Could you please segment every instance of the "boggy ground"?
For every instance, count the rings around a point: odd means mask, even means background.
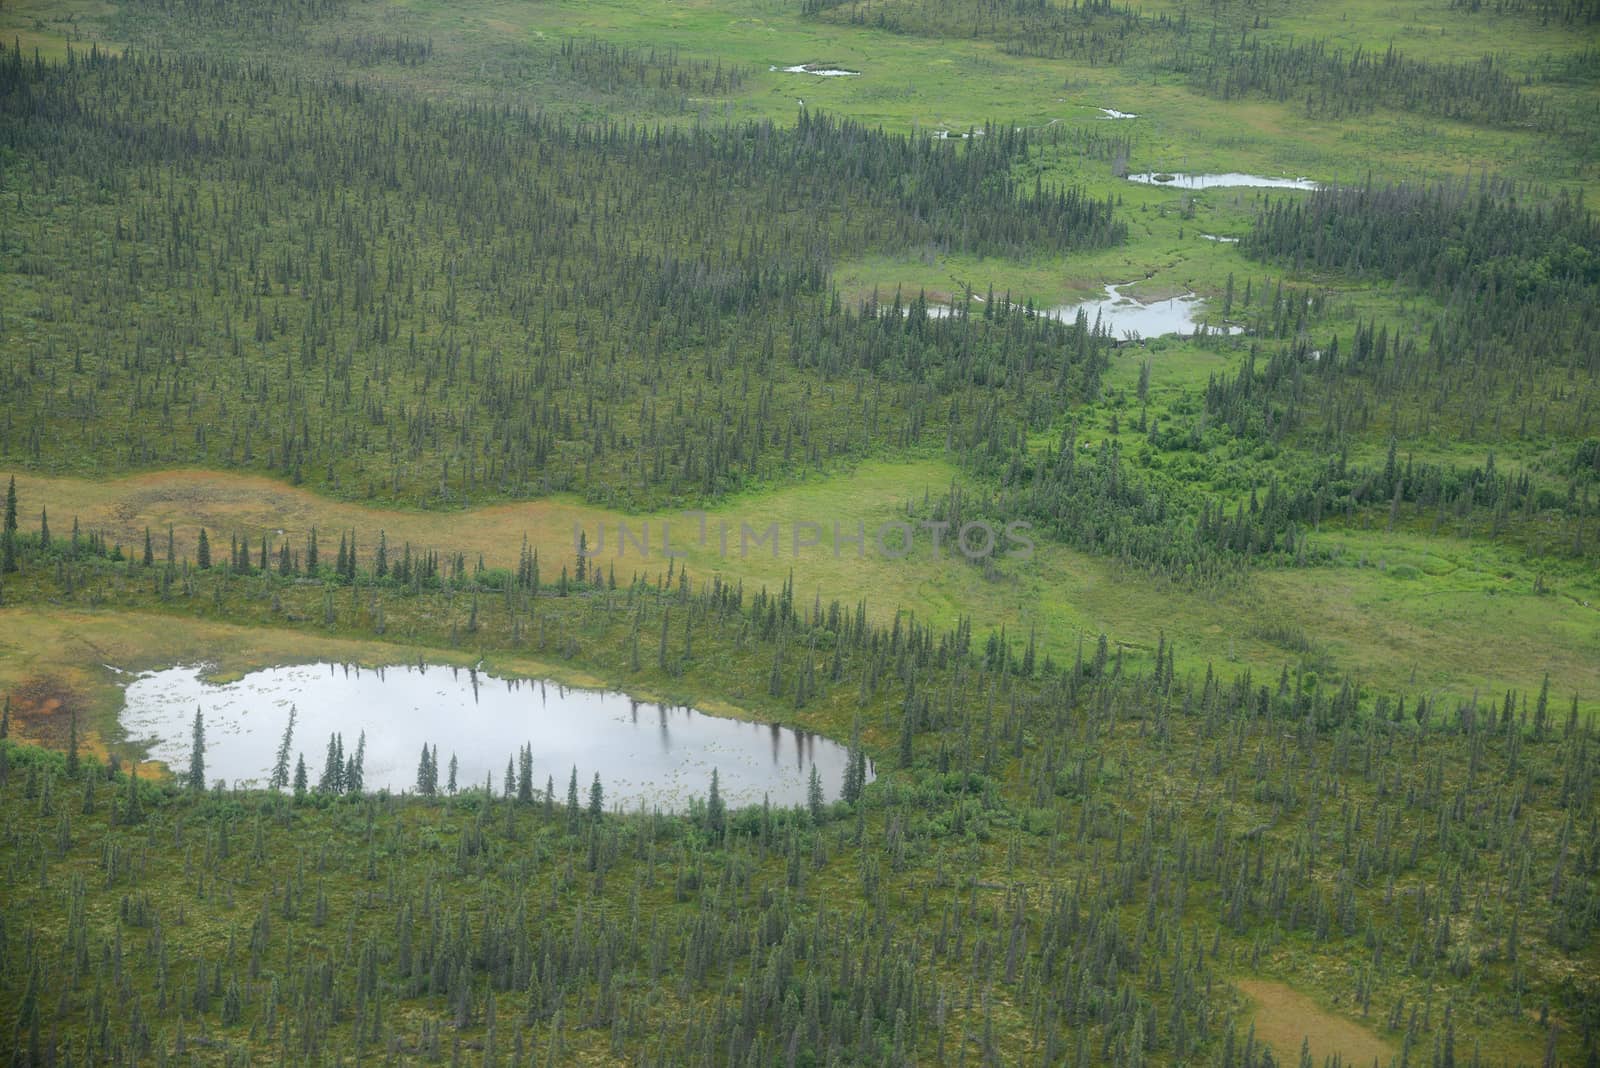
[[[1034,557],[981,568],[945,552],[936,561],[926,540],[902,561],[821,546],[793,551],[792,532],[802,522],[876,525],[902,519],[964,478],[948,460],[868,461],[838,475],[736,496],[708,510],[706,523],[732,530],[726,557],[711,537],[696,545],[697,519],[673,512],[634,516],[559,498],[447,512],[374,508],[333,500],[263,477],[216,471],[158,472],[105,481],[20,475],[17,482],[24,518],[46,501],[58,536],[73,520],[138,554],[148,526],[158,561],[164,558],[169,523],[178,557],[192,559],[200,525],[208,527],[214,559],[224,559],[233,532],[250,537],[254,560],[263,534],[300,552],[314,524],[324,559],[331,561],[342,532],[354,529],[365,561],[384,532],[392,555],[409,541],[415,549],[461,552],[492,567],[516,567],[524,537],[540,552],[542,576],[549,583],[574,562],[575,523],[593,543],[603,527],[606,543],[595,562],[625,580],[636,572],[653,578],[682,563],[698,578],[719,574],[752,592],[793,581],[798,601],[865,598],[871,616],[887,620],[898,610],[948,626],[965,613],[979,636],[1003,626],[1017,644],[1033,632],[1041,654],[1068,662],[1081,639],[1092,644],[1102,631],[1138,664],[1164,639],[1177,643],[1179,669],[1203,674],[1208,664],[1248,666],[1266,679],[1299,665],[1385,690],[1470,695],[1509,686],[1534,693],[1545,675],[1579,693],[1584,709],[1600,710],[1600,579],[1579,572],[1546,579],[1544,592],[1534,591],[1542,566],[1481,540],[1332,527],[1315,539],[1339,551],[1338,562],[1312,567],[1255,570],[1220,587],[1185,587],[1037,537]],[[737,550],[740,524],[761,530],[776,522],[783,542],[780,552]],[[654,530],[650,559],[616,543],[620,523]],[[681,562],[659,555],[661,523],[671,523]],[[0,678],[13,674],[7,656],[0,656]]]

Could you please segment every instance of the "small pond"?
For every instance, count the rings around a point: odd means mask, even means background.
[[[1140,184],[1159,185],[1188,189],[1201,189],[1217,187],[1253,187],[1313,190],[1321,188],[1321,183],[1305,178],[1277,178],[1238,173],[1204,174],[1176,174],[1162,171],[1128,175],[1127,180]]]
[[[585,802],[593,775],[599,772],[608,808],[686,810],[690,797],[705,797],[713,769],[718,771],[720,792],[730,805],[759,804],[765,795],[775,805],[805,804],[811,768],[815,765],[829,801],[840,796],[848,748],[818,735],[636,700],[620,692],[577,689],[542,680],[499,678],[471,668],[401,666],[376,669],[326,663],[269,668],[226,683],[207,682],[202,667],[178,667],[139,674],[127,685],[121,723],[129,739],[149,743],[149,754],[180,773],[188,766],[195,709],[200,708],[206,725],[206,778],[241,786],[266,785],[291,710],[296,709],[289,766],[302,753],[313,788],[323,772],[330,734],[339,733],[348,757],[365,730],[364,788],[414,791],[422,746],[437,746],[439,789],[445,789],[451,757],[458,759],[458,787],[481,786],[489,775],[496,793],[502,792],[507,761],[530,743],[537,795],[552,776],[561,804],[574,766]]]
[[[1142,302],[1120,291],[1133,283],[1105,286],[1103,299],[1042,309],[1038,313],[1071,324],[1081,310],[1092,327],[1098,320],[1118,340],[1135,333],[1140,338],[1174,334],[1187,336],[1197,332],[1204,307],[1204,299],[1192,292],[1161,300]],[[931,317],[942,318],[956,313],[949,305],[930,305],[927,312]],[[1235,334],[1242,332],[1242,327],[1207,325],[1209,332]],[[980,314],[975,308],[971,314]],[[974,297],[976,304],[982,299]]]
[[[1119,292],[1127,286],[1106,285],[1104,299],[1050,309],[1048,314],[1053,318],[1069,322],[1074,321],[1081,309],[1091,326],[1099,319],[1118,339],[1131,333],[1142,337],[1151,337],[1169,334],[1190,335],[1197,331],[1204,306],[1203,299],[1191,292],[1163,300],[1142,302]],[[1242,327],[1207,327],[1214,332],[1239,333]]]
[[[818,63],[807,63],[781,67],[776,65],[769,66],[769,71],[774,72],[807,74],[822,77],[840,77],[859,76],[861,72]]]

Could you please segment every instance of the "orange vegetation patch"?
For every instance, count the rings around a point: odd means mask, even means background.
[[[79,759],[104,763],[109,759],[110,751],[99,731],[92,725],[90,701],[87,696],[54,674],[39,674],[24,679],[3,694],[10,699],[8,738],[16,742],[66,752],[71,743],[72,723],[76,712]],[[165,767],[158,762],[139,761],[119,751],[119,764],[124,771],[134,766],[143,778],[159,778],[165,774]]]
[[[80,696],[55,676],[33,676],[23,681],[10,691],[10,732],[19,739],[64,751],[68,747],[73,717],[77,714],[81,752],[87,710]]]
[[[56,675],[43,674],[29,677],[6,692],[10,701],[9,736],[12,740],[65,752],[71,743],[73,719],[77,720],[77,748],[81,759],[103,762],[108,758],[109,750],[98,730],[92,725],[90,704],[86,696]]]
[[[1312,1063],[1323,1064],[1337,1053],[1343,1063],[1358,1068],[1372,1064],[1388,1064],[1396,1052],[1389,1044],[1368,1028],[1324,1010],[1311,998],[1284,984],[1260,979],[1236,979],[1235,984],[1252,1003],[1255,1037],[1270,1046],[1280,1064],[1298,1063],[1302,1042],[1309,1042]]]

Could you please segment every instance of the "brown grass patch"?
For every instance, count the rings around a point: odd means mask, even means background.
[[[96,724],[93,705],[88,695],[55,673],[29,676],[3,692],[11,701],[8,738],[21,743],[37,745],[64,752],[69,748],[74,715],[77,721],[78,752],[81,759],[103,761],[108,757],[109,750]]]
[[[80,740],[84,726],[84,702],[71,688],[55,676],[34,676],[22,681],[10,691],[11,707],[11,730],[18,738],[57,749],[65,749],[68,743],[71,721],[75,713],[79,716]]]
[[[1388,1043],[1368,1028],[1324,1010],[1311,998],[1282,983],[1258,979],[1235,979],[1235,984],[1253,1005],[1252,1018],[1257,1039],[1269,1045],[1280,1064],[1298,1064],[1302,1042],[1309,1041],[1313,1063],[1321,1064],[1337,1053],[1344,1064],[1357,1068],[1375,1063],[1387,1065],[1396,1052]]]
[[[572,556],[572,523],[620,518],[620,514],[553,499],[478,507],[467,512],[429,512],[369,506],[326,498],[260,475],[202,470],[177,470],[146,473],[104,481],[22,475],[17,479],[24,514],[35,524],[38,504],[48,505],[57,536],[65,535],[74,516],[86,530],[97,530],[132,554],[142,553],[144,530],[150,529],[157,558],[165,558],[167,530],[171,526],[178,557],[194,557],[199,527],[208,529],[214,558],[224,559],[232,533],[248,536],[256,553],[264,533],[275,548],[287,537],[295,550],[303,550],[311,526],[317,526],[322,551],[333,553],[341,530],[356,529],[364,559],[375,547],[379,530],[385,530],[394,549],[407,541],[420,548],[482,552],[491,565],[515,564],[524,533],[547,556],[565,561]]]

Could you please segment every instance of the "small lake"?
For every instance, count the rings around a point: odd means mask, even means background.
[[[788,66],[781,66],[773,65],[769,67],[769,72],[797,73],[823,77],[844,77],[859,76],[861,72],[853,70],[815,63],[807,63]]]
[[[1217,187],[1254,187],[1314,190],[1322,188],[1322,183],[1305,178],[1277,178],[1238,173],[1204,174],[1176,174],[1164,172],[1127,175],[1127,180],[1141,184],[1164,186],[1188,189],[1201,189]]]
[[[1142,337],[1152,337],[1167,334],[1191,335],[1197,331],[1205,301],[1193,292],[1163,300],[1141,302],[1120,292],[1126,286],[1106,285],[1104,299],[1050,309],[1047,314],[1056,319],[1072,322],[1082,310],[1091,326],[1099,319],[1119,339],[1130,332]],[[1215,332],[1238,333],[1242,327],[1207,327]]]
[[[1193,292],[1162,300],[1143,302],[1120,292],[1134,283],[1104,286],[1105,298],[1081,303],[1038,309],[1039,314],[1068,323],[1074,322],[1081,310],[1091,327],[1098,321],[1120,340],[1131,333],[1143,338],[1170,334],[1191,335],[1198,330],[1205,300]],[[942,319],[955,313],[949,305],[929,305],[928,315]],[[1209,332],[1235,334],[1242,332],[1242,327],[1207,325]],[[980,309],[974,308],[972,314],[981,314]]]
[[[728,805],[771,803],[782,806],[804,804],[811,770],[815,765],[829,801],[838,798],[847,764],[848,748],[818,735],[633,699],[620,692],[575,689],[544,680],[501,678],[468,668],[400,666],[377,669],[325,663],[271,668],[220,685],[203,680],[203,667],[187,666],[140,674],[127,686],[121,724],[130,740],[149,741],[149,754],[180,774],[188,767],[194,710],[201,708],[206,728],[206,778],[244,787],[266,785],[292,706],[296,708],[289,766],[303,753],[312,788],[321,776],[331,733],[340,733],[347,757],[365,730],[364,789],[414,791],[422,745],[438,746],[438,787],[444,791],[451,757],[458,759],[458,788],[481,786],[490,775],[497,795],[502,792],[507,761],[531,743],[536,795],[552,776],[561,805],[574,766],[585,803],[594,773],[602,779],[607,808],[685,810],[691,797],[705,797],[714,768]]]

